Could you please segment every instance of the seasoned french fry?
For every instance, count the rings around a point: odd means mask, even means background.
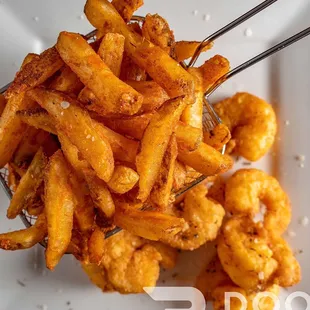
[[[217,150],[220,150],[224,145],[228,143],[231,138],[231,134],[227,126],[223,124],[218,124],[217,126],[210,131],[206,132],[204,132],[204,142]]]
[[[131,18],[134,12],[140,7],[144,4],[143,0],[112,0],[112,4],[126,22],[130,21]]]
[[[203,87],[203,91],[205,92],[221,77],[229,71],[230,67],[229,61],[224,57],[220,55],[215,55],[215,56],[206,61],[203,65],[198,68],[200,70],[202,77]]]
[[[164,51],[159,47],[144,39],[136,33],[132,32],[128,27],[122,18],[115,9],[112,4],[105,0],[87,0],[84,11],[88,19],[93,26],[98,29],[108,28],[108,31],[120,33],[125,37],[125,49],[127,53],[134,61],[138,65],[148,73],[160,86],[164,88],[170,97],[173,98],[184,95],[187,95],[194,99],[194,82],[192,76]]]
[[[89,194],[88,190],[86,187],[86,185],[80,182],[75,173],[70,173],[70,182],[72,189],[73,194],[76,201],[76,205],[74,211],[74,219],[77,226],[79,230],[83,233],[87,233],[91,231],[93,227],[95,220],[95,215],[94,206]]]
[[[105,292],[114,290],[112,285],[110,283],[107,278],[105,269],[104,268],[97,265],[96,264],[82,263],[82,267],[85,272],[88,276],[92,283],[96,285],[98,287],[103,291]]]
[[[174,174],[173,187],[175,191],[176,191],[184,187],[186,180],[186,167],[182,163],[177,160],[176,159],[175,166]]]
[[[151,15],[152,14],[147,14],[144,21],[142,28],[142,33],[144,37],[154,44],[162,48],[165,52],[169,54],[173,51],[175,42],[174,35],[170,28],[168,22],[164,18],[157,14]]]
[[[134,164],[137,153],[139,147],[138,142],[131,139],[125,137],[117,133],[100,123],[95,121],[93,121],[94,128],[100,135],[110,143],[115,159],[121,161],[132,163]]]
[[[185,164],[193,168],[200,173],[206,176],[214,175],[228,171],[233,165],[233,161],[229,155],[223,155],[212,147],[202,142],[196,150],[191,152],[182,150],[180,150],[178,155],[178,159]]]
[[[71,172],[60,150],[59,150],[50,158],[45,177],[45,214],[47,219],[48,229],[48,243],[46,251],[46,262],[47,268],[53,270],[60,260],[63,255],[66,251],[71,239],[73,224],[73,215],[76,204],[76,201],[69,180]]]
[[[92,199],[95,206],[105,214],[107,218],[111,218],[114,215],[115,211],[115,207],[113,199],[111,194],[107,186],[102,180],[97,177],[93,170],[88,169],[84,169],[83,171],[85,179],[89,188],[90,194]]]
[[[149,195],[154,185],[159,174],[161,164],[171,136],[182,113],[187,104],[186,98],[182,97],[178,97],[178,98],[167,101],[154,115],[144,133],[141,143],[141,148],[140,152],[137,156],[136,161],[137,170],[140,177],[139,182],[139,192],[138,199],[145,201]]]
[[[58,133],[58,138],[61,144],[61,147],[65,157],[77,174],[79,178],[83,178],[83,169],[87,169],[91,167],[89,164],[85,159],[81,158],[80,152],[76,146],[72,144],[70,140],[60,131]]]
[[[16,250],[27,249],[32,247],[38,243],[44,240],[47,234],[47,225],[45,215],[41,214],[36,221],[34,225],[26,229],[0,234],[0,248],[6,250],[14,251]]]
[[[42,130],[39,130],[33,127],[28,127],[25,133],[23,138],[13,156],[12,161],[14,164],[21,168],[26,167],[28,167],[31,161],[38,150],[44,143],[49,137],[49,133],[46,132]]]
[[[152,81],[126,81],[127,85],[128,84],[140,93],[143,97],[144,98],[143,103],[140,110],[139,109],[139,113],[143,113],[152,112],[160,107],[163,103],[169,99],[169,97],[162,87],[159,86],[156,82]]]
[[[66,66],[61,70],[60,75],[56,76],[49,86],[49,88],[63,92],[70,94],[78,95],[80,91],[84,88],[83,84],[75,73],[67,66]]]
[[[9,99],[16,95],[20,94],[25,91],[29,89],[37,86],[41,84],[45,81],[50,77],[63,66],[63,62],[54,46],[53,48],[48,49],[41,54],[39,58],[35,58],[24,66],[18,73],[15,78],[13,82],[10,86],[5,95],[7,99]]]
[[[108,66],[115,76],[119,77],[120,73],[124,50],[124,44],[125,40],[124,36],[121,35],[116,33],[107,33],[103,38],[100,45],[98,52],[98,54],[107,66]]]
[[[10,205],[7,211],[7,218],[11,219],[15,218],[23,209],[27,208],[28,204],[36,196],[36,191],[42,183],[44,175],[44,171],[47,164],[47,159],[42,149],[43,148],[39,149],[31,163],[25,175],[21,179],[20,183],[10,203]]]
[[[91,119],[87,112],[80,108],[75,100],[68,96],[62,93],[41,88],[35,88],[27,93],[50,113],[54,118],[58,127],[78,149],[81,153],[83,158],[85,158],[96,172],[98,176],[108,182],[112,175],[114,168],[114,162],[112,150],[109,143],[95,130]]]
[[[107,66],[89,45],[83,37],[77,34],[65,32],[61,32],[58,39],[57,45],[57,49],[65,63],[76,73],[84,84],[85,85],[94,92],[95,96],[100,99],[101,107],[98,106],[97,113],[100,107],[104,111],[126,114],[134,114],[140,109],[143,99],[141,95],[128,85],[123,82],[116,77]]]
[[[5,97],[1,94],[0,95],[0,118],[2,113],[3,112],[6,105],[6,101]]]
[[[102,122],[107,126],[113,130],[119,133],[130,136],[138,140],[141,140],[143,136],[144,132],[150,121],[154,115],[154,113],[146,113],[136,116],[129,117],[123,118],[119,118],[115,119],[109,118],[102,118]]]
[[[16,112],[16,114],[20,120],[27,124],[36,128],[39,129],[49,132],[53,134],[57,134],[57,133],[53,119],[48,115],[47,111],[39,107],[40,108],[36,108],[24,110],[20,110]]]
[[[11,158],[22,138],[27,126],[16,116],[16,111],[30,107],[34,104],[32,100],[25,98],[25,94],[22,93],[17,95],[12,96],[8,101],[2,114],[0,120],[0,168],[4,167]]]
[[[202,42],[194,41],[179,41],[175,43],[174,50],[175,58],[177,62],[181,62],[193,56],[196,50],[200,44]],[[212,48],[213,44],[212,42],[210,43],[205,45],[203,49],[202,48],[202,52],[204,52]]]
[[[146,79],[146,72],[136,64],[133,61],[127,54],[128,53],[124,52],[123,59],[121,67],[120,79],[124,81],[130,81],[128,80],[137,81],[145,81]]]
[[[116,225],[138,236],[151,240],[157,241],[161,239],[166,235],[171,236],[175,235],[183,229],[185,225],[184,219],[179,218],[165,214],[157,212],[152,211],[142,211],[135,208],[128,204],[124,203],[118,203],[117,206],[114,220]],[[139,206],[142,207],[142,204]]]
[[[184,123],[193,127],[200,129],[200,133],[202,137],[203,133],[203,130],[202,132],[203,124],[203,104],[204,99],[203,82],[200,74],[199,69],[194,68],[190,68],[188,71],[191,73],[195,80],[195,100],[192,104],[187,107],[186,108],[182,114],[181,119]]]
[[[96,228],[92,233],[90,238],[88,242],[88,246],[89,258],[90,263],[93,263],[97,265],[100,265],[102,259],[105,252],[105,236],[103,232],[98,228]]]
[[[139,180],[139,176],[137,172],[130,168],[125,166],[120,165],[115,167],[114,172],[111,179],[110,180],[107,184],[111,191],[118,194],[123,194],[127,192],[133,188]]]
[[[180,120],[177,124],[176,131],[176,136],[179,150],[192,151],[196,150],[202,141],[202,139],[201,130],[188,125],[186,125],[182,122]]]
[[[169,143],[168,147],[166,151],[160,168],[160,172],[152,190],[150,198],[153,203],[158,206],[161,211],[164,211],[172,201],[171,193],[173,185],[174,173],[175,167],[175,163],[177,156],[178,152],[178,148],[175,135],[176,134],[172,134]]]

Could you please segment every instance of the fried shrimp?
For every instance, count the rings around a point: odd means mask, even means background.
[[[218,239],[218,254],[224,269],[235,284],[246,290],[253,290],[257,289],[258,285],[265,285],[273,275],[278,267],[278,261],[273,257],[273,253],[272,249],[269,245],[269,237],[267,232],[264,228],[261,223],[254,223],[250,218],[244,217],[233,217],[224,224],[222,231]]]
[[[125,231],[123,231],[105,240],[105,250],[101,262],[101,266],[105,268],[107,279],[113,286],[117,290],[122,293],[139,293],[143,292],[143,287],[151,286],[155,286],[158,278],[160,269],[159,264],[162,259],[161,254],[151,244],[147,244],[145,240],[139,237],[133,235]]]
[[[276,116],[272,106],[263,100],[255,96],[248,93],[237,93],[232,97],[224,100],[214,105],[214,109],[215,111],[232,133],[232,140],[235,140],[236,145],[233,151],[251,161],[256,161],[266,154],[272,145],[274,141],[277,129]]]
[[[260,211],[260,201],[266,205],[266,212],[264,218],[264,226],[266,229],[274,234],[281,235],[287,228],[291,219],[291,208],[288,196],[283,190],[277,180],[271,176],[260,170],[254,169],[241,169],[234,173],[232,177],[227,182],[225,196],[225,209],[234,214],[238,214],[252,216],[252,217]]]
[[[187,228],[173,236],[172,235],[168,235],[161,241],[170,245],[173,247],[185,250],[195,250],[208,241],[215,240],[222,223],[225,213],[223,207],[218,203],[206,197],[208,190],[204,184],[200,184],[189,191],[185,194],[184,205],[182,203],[178,206],[181,208],[180,216],[184,218],[188,225]]]
[[[274,275],[273,282],[283,287],[289,287],[294,285],[300,282],[301,278],[301,268],[292,251],[290,247],[287,242],[283,239],[279,237],[272,237],[271,247],[273,251],[273,256],[278,262],[279,267]]]

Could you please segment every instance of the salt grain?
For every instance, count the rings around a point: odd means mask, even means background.
[[[259,280],[264,280],[265,278],[264,272],[259,272],[258,276]]]
[[[194,16],[197,16],[198,14],[198,10],[195,10],[192,12]]]
[[[64,114],[64,112],[63,112],[60,113],[62,117]]]
[[[302,219],[301,217],[299,221],[300,223],[303,227],[307,227],[309,224],[309,218],[307,216],[303,216]]]
[[[297,233],[296,235],[296,232],[292,231],[288,231],[287,234],[290,238],[292,238],[296,237]]]
[[[255,244],[258,244],[259,240],[255,238],[254,241]]]
[[[261,285],[257,285],[257,287],[260,291],[262,288],[262,286]]]
[[[64,109],[66,109],[70,107],[70,103],[65,101],[61,102],[61,107]]]
[[[288,120],[287,120],[283,123],[287,126],[291,125],[290,124],[290,121]]]
[[[91,137],[91,135],[89,133],[86,137],[86,139],[90,139]]]
[[[298,161],[304,162],[306,158],[305,155],[298,155],[294,158]]]
[[[91,141],[92,140],[93,143],[95,141],[95,137],[92,137]]]
[[[33,20],[36,22],[40,21],[39,20],[39,18],[40,17],[37,16],[33,17]]]
[[[244,32],[244,35],[247,37],[252,37],[253,33],[252,29],[250,28],[246,28]]]
[[[299,166],[300,168],[304,168],[305,167],[304,163],[300,163]]]
[[[211,19],[211,15],[209,14],[205,14],[203,18],[205,22],[206,21],[209,21]]]
[[[85,19],[85,17],[82,13],[79,17],[78,15],[78,19],[83,20]]]

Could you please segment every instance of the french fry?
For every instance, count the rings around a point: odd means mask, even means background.
[[[91,282],[101,289],[101,290],[105,292],[110,291],[114,291],[113,287],[110,283],[107,278],[105,269],[95,264],[86,263],[82,263],[82,268],[88,276]]]
[[[65,157],[77,174],[79,178],[83,179],[83,169],[89,169],[90,167],[89,163],[84,159],[82,158],[78,149],[75,145],[73,145],[66,135],[64,135],[60,130],[58,133],[58,138],[61,144],[61,146],[63,153]]]
[[[21,168],[26,167],[28,167],[31,161],[36,153],[39,149],[49,137],[49,133],[46,132],[42,130],[39,130],[33,127],[28,127],[25,133],[23,138],[13,156],[12,161],[14,164]]]
[[[107,182],[108,187],[110,188],[112,192],[119,194],[123,194],[127,192],[133,188],[139,180],[139,176],[137,172],[130,168],[125,166],[120,165],[115,167],[112,177],[109,182]]]
[[[54,121],[53,120],[49,115],[47,111],[39,107],[40,108],[36,108],[24,110],[20,110],[16,112],[16,114],[21,121],[25,123],[38,129],[41,129],[48,132],[53,134],[57,134],[57,130],[56,130]]]
[[[139,109],[139,113],[143,113],[152,112],[160,107],[163,103],[169,99],[169,97],[162,87],[159,86],[156,82],[152,81],[126,81],[127,85],[128,84],[136,90],[142,95],[144,99],[140,111]]]
[[[65,32],[61,32],[58,39],[57,45],[57,49],[65,63],[79,76],[84,85],[91,89],[97,98],[100,98],[101,108],[105,111],[124,114],[135,114],[140,108],[143,100],[142,96],[128,85],[123,82],[116,77],[107,66],[89,45],[83,37],[77,34]]]
[[[53,48],[48,49],[41,54],[39,58],[35,58],[31,61],[23,66],[23,68],[19,71],[14,80],[7,91],[5,95],[7,99],[11,98],[43,83],[44,82],[63,66],[63,62],[54,46]]]
[[[124,49],[124,44],[125,40],[124,36],[121,35],[116,33],[107,33],[103,38],[100,45],[98,52],[98,54],[106,65],[108,66],[115,76],[119,77],[121,69],[121,65],[123,57]]]
[[[224,57],[220,55],[215,55],[215,56],[206,61],[203,65],[198,68],[200,72],[202,79],[203,86],[203,91],[205,92],[221,77],[229,71],[230,67],[229,61]]]
[[[14,219],[18,215],[19,215],[22,210],[27,208],[28,204],[32,201],[36,194],[36,190],[38,189],[42,182],[44,177],[44,171],[47,165],[47,159],[41,147],[36,154],[24,176],[22,177],[19,185],[10,203],[10,205],[7,211],[7,217],[10,219]]]
[[[36,221],[34,225],[26,229],[0,234],[0,247],[1,249],[13,251],[18,250],[27,249],[32,247],[38,243],[44,240],[47,234],[47,225],[45,215],[41,214]]]
[[[136,10],[144,4],[143,0],[112,0],[112,4],[126,22],[129,22],[132,16]]]
[[[70,182],[72,189],[73,194],[76,201],[76,205],[74,211],[74,219],[77,226],[79,230],[83,233],[88,233],[92,230],[95,220],[95,215],[94,206],[89,194],[86,184],[80,182],[75,173],[70,173]]]
[[[184,187],[184,186],[186,182],[186,167],[182,163],[177,160],[176,159],[175,166],[173,184],[173,189],[176,191]]]
[[[60,150],[59,150],[50,158],[48,166],[46,170],[45,179],[45,214],[47,219],[48,229],[48,242],[46,252],[46,262],[47,268],[53,270],[60,260],[63,255],[66,251],[71,239],[73,224],[73,215],[76,204],[76,201],[69,180],[71,172]]]
[[[171,136],[182,113],[187,104],[186,98],[178,97],[178,98],[167,101],[154,115],[144,133],[141,143],[141,148],[140,152],[137,156],[136,161],[137,170],[140,177],[139,182],[139,192],[138,199],[145,201],[149,195],[154,185],[159,174],[161,164]]]
[[[98,228],[96,228],[92,233],[90,238],[88,242],[88,246],[89,258],[90,263],[93,263],[99,266],[105,252],[105,234]]]
[[[174,235],[184,229],[185,223],[184,219],[179,218],[165,214],[157,212],[151,211],[142,211],[135,208],[128,204],[124,203],[119,203],[118,202],[114,219],[116,225],[138,236],[151,240],[157,241],[161,239],[167,235]],[[139,206],[142,207],[142,204]]]
[[[95,130],[91,119],[87,112],[80,108],[75,100],[68,96],[62,93],[41,88],[35,88],[27,93],[51,114],[54,118],[58,127],[80,151],[83,158],[85,158],[96,172],[98,176],[105,181],[109,181],[112,175],[114,168],[114,163],[113,154],[109,143]]]
[[[194,98],[194,82],[192,76],[164,51],[159,47],[144,39],[136,33],[132,32],[128,27],[122,18],[115,9],[112,4],[105,0],[87,0],[84,11],[88,19],[93,26],[98,29],[107,29],[111,32],[116,32],[122,34],[125,38],[125,50],[129,56],[133,59],[135,63],[143,69],[162,87],[163,87],[170,97],[173,98],[184,95]]]
[[[125,137],[117,133],[100,123],[93,120],[93,124],[96,131],[105,139],[110,143],[115,159],[121,161],[132,163],[134,164],[137,153],[139,147],[138,142],[131,139]]]
[[[6,101],[5,97],[1,94],[0,95],[0,118],[2,113],[3,112],[6,105]]]
[[[179,121],[177,124],[176,131],[175,131],[179,150],[192,151],[196,150],[202,141],[202,139],[201,130],[185,124],[183,122]]]
[[[160,168],[160,172],[152,190],[150,198],[153,203],[158,206],[161,211],[164,211],[173,200],[171,198],[171,193],[173,185],[174,174],[175,168],[175,163],[177,156],[178,152],[178,148],[176,140],[175,134],[172,134],[169,143],[168,147],[166,151]]]
[[[49,88],[69,94],[71,94],[78,95],[80,91],[84,88],[83,84],[75,73],[67,66],[66,66],[64,67],[63,67],[59,75],[53,79],[53,80],[49,86]]]
[[[193,168],[200,173],[206,176],[208,176],[226,172],[233,166],[233,161],[229,155],[223,155],[212,147],[202,142],[196,150],[191,152],[182,150],[180,150],[178,155],[178,159],[185,164]]]
[[[89,188],[89,191],[92,199],[95,206],[105,214],[107,218],[111,218],[114,215],[115,211],[115,205],[111,194],[106,184],[102,180],[97,177],[93,170],[88,169],[84,169],[83,171],[85,179]]]
[[[170,54],[174,49],[175,41],[173,32],[170,28],[168,22],[164,18],[157,14],[151,15],[152,14],[147,14],[144,21],[142,28],[142,33],[144,38],[163,49],[166,53]]]
[[[217,150],[221,150],[224,145],[228,143],[231,138],[231,134],[227,126],[223,124],[218,124],[216,127],[211,130],[207,132],[204,132],[204,142]]]
[[[111,118],[102,118],[102,122],[107,126],[118,133],[130,136],[138,140],[141,140],[143,136],[144,132],[150,121],[154,115],[154,113],[147,113],[136,116],[134,116],[123,118],[119,118],[115,119]]]
[[[188,71],[190,72],[195,79],[195,100],[192,104],[187,107],[186,108],[182,114],[181,119],[184,123],[193,127],[200,129],[200,133],[202,137],[203,134],[203,130],[202,132],[203,124],[203,104],[204,98],[203,83],[201,77],[199,73],[199,69],[194,68],[190,68]]]
[[[127,54],[128,53],[124,52],[123,59],[121,67],[120,79],[124,81],[130,81],[128,80],[137,81],[145,81],[146,79],[146,72],[136,64],[133,61]]]
[[[196,50],[200,44],[202,42],[194,41],[179,41],[175,43],[174,48],[174,55],[177,62],[181,62],[193,56]],[[203,47],[202,52],[206,52],[208,50],[212,48],[213,44],[212,42],[207,44]]]

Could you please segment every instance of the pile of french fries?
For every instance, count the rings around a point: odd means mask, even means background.
[[[60,32],[56,45],[39,54],[28,54],[14,80],[4,96],[0,96],[0,167],[8,166],[10,186],[15,192],[7,212],[8,219],[14,219],[23,211],[38,218],[32,228],[0,235],[0,247],[7,250],[26,249],[47,239],[46,262],[48,269],[54,269],[64,254],[69,251],[85,264],[90,263],[100,264],[104,249],[103,245],[106,232],[118,226],[145,239],[160,241],[183,230],[186,225],[185,219],[169,214],[169,207],[174,201],[175,193],[199,176],[224,173],[232,167],[233,162],[229,156],[221,154],[220,149],[231,138],[227,127],[216,128],[211,132],[203,132],[203,95],[215,81],[229,70],[229,60],[217,55],[206,61],[201,67],[186,69],[182,66],[182,62],[193,55],[199,43],[186,41],[176,42],[167,22],[162,16],[148,14],[142,24],[129,22],[136,9],[143,4],[142,0],[127,1],[123,0],[88,0],[85,6],[85,13],[89,21],[97,30],[95,42],[90,43],[79,33]]]

